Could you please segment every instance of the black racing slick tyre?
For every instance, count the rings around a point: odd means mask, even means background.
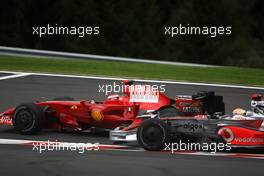
[[[57,97],[52,100],[54,101],[74,101],[75,99],[71,97],[65,96],[60,96],[62,97]]]
[[[138,127],[137,134],[137,138],[138,142],[145,150],[154,151],[159,151],[164,149],[166,141],[167,142],[168,142],[169,134],[169,130],[167,124],[163,121],[159,119],[154,118],[152,119],[148,119],[142,122],[142,124]]]
[[[15,110],[13,117],[13,125],[15,130],[22,134],[34,134],[40,131],[43,127],[45,123],[45,114],[41,107],[40,107],[33,103],[26,103],[18,106]]]

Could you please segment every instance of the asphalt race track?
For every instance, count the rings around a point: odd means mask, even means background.
[[[263,159],[258,159],[237,157],[196,155],[175,154],[160,152],[149,152],[143,151],[135,144],[129,144],[136,150],[110,150],[88,151],[82,154],[70,151],[45,152],[41,154],[37,151],[33,151],[31,146],[13,145],[0,144],[0,175],[57,175],[94,175],[98,176],[103,175],[150,175],[154,176],[159,175],[222,175],[263,175]],[[0,73],[0,111],[4,111],[8,107],[17,105],[21,103],[37,100],[51,99],[55,97],[68,95],[77,99],[93,99],[99,101],[107,97],[98,91],[99,84],[112,84],[114,80],[109,80],[47,76],[31,75],[8,79],[1,80],[1,77],[5,77],[9,75]],[[166,84],[166,94],[172,97],[177,94],[192,94],[200,90],[213,90],[218,94],[224,96],[224,100],[226,104],[226,112],[229,113],[234,108],[238,106],[249,109],[250,105],[250,95],[253,93],[260,93],[264,94],[264,90],[206,86],[192,85]],[[78,142],[110,144],[107,132],[101,131],[93,133],[84,133],[66,132],[60,133],[53,131],[44,131],[40,134],[32,136],[25,136],[18,134],[10,127],[1,126],[0,129],[0,139],[17,139],[40,140],[56,140],[66,142]]]

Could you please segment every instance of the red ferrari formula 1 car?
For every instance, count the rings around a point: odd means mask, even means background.
[[[100,103],[96,103],[92,101],[87,101],[83,100],[79,101],[59,100],[52,101],[48,101],[32,103],[25,103],[20,105],[15,108],[11,108],[6,111],[0,115],[0,123],[14,126],[15,130],[23,134],[30,134],[38,132],[44,128],[53,128],[61,130],[65,128],[72,128],[77,131],[85,130],[95,126],[100,128],[113,129],[123,124],[131,123],[134,119],[137,114],[138,110],[138,106],[130,106],[110,104]]]
[[[68,97],[61,97],[51,101],[45,101],[30,103],[24,103],[16,107],[8,109],[8,110],[0,114],[0,124],[13,125],[17,131],[23,134],[30,134],[38,132],[44,128],[51,128],[61,130],[67,128],[71,128],[77,131],[81,131],[96,127],[107,129],[114,129],[124,127],[133,126],[139,122],[137,116],[144,115],[148,115],[149,110],[150,111],[158,112],[165,115],[169,113],[180,113],[186,115],[194,115],[215,112],[217,108],[222,111],[224,111],[222,97],[215,96],[213,92],[202,92],[192,97],[190,96],[177,96],[174,101],[162,93],[157,91],[148,91],[145,85],[139,86],[141,90],[139,91],[135,89],[132,81],[125,81],[126,88],[123,95],[112,95],[102,102],[88,101],[84,100],[76,101]]]

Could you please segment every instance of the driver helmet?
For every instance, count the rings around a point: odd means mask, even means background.
[[[235,109],[234,109],[232,113],[234,114],[232,115],[238,115],[245,116],[246,114],[246,110],[245,110],[241,108],[237,108]]]

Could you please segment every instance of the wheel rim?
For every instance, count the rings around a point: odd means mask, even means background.
[[[164,137],[162,129],[158,126],[150,126],[142,130],[142,138],[145,144],[146,143],[148,145],[154,145],[161,144],[162,142]]]
[[[22,129],[27,129],[32,126],[32,125],[34,121],[33,115],[30,111],[26,110],[23,110],[19,111],[16,115],[16,122],[17,126],[18,126]]]

